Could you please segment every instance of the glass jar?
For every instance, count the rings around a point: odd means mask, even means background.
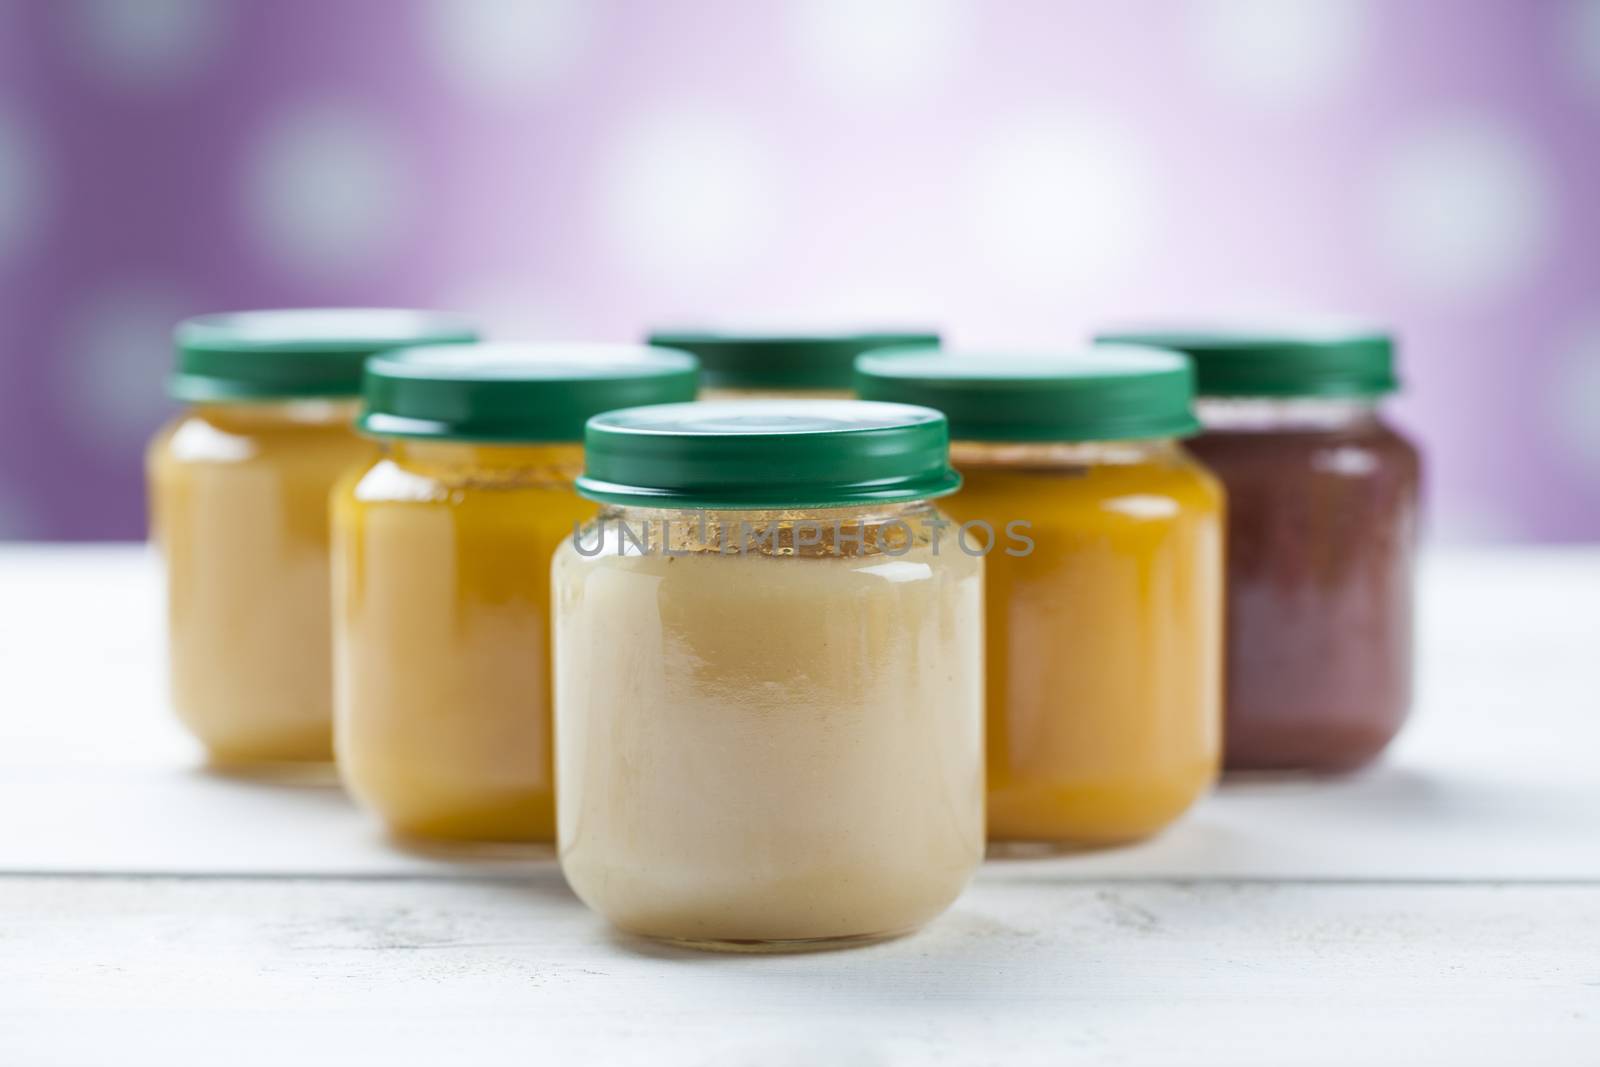
[[[354,797],[403,837],[470,842],[554,841],[549,649],[550,557],[557,544],[596,511],[572,486],[581,469],[583,424],[590,415],[615,407],[692,399],[696,386],[695,360],[686,354],[634,346],[482,345],[415,349],[369,362],[360,427],[383,443],[383,455],[367,469],[355,472],[335,495],[334,540],[337,752],[341,774]]]
[[[1226,767],[1233,770],[1349,770],[1374,760],[1400,730],[1411,705],[1414,561],[1417,537],[1420,456],[1416,448],[1382,419],[1378,401],[1396,388],[1392,340],[1387,334],[1359,331],[1294,334],[1141,334],[1195,359],[1205,431],[1191,446],[1225,483],[1229,495],[1228,620]]]
[[[779,398],[846,399],[852,396],[854,360],[865,351],[903,346],[920,347],[938,346],[940,339],[936,332],[926,331],[823,334],[735,333],[664,331],[651,334],[650,343],[691,352],[701,360],[703,400]]]
[[[176,712],[219,766],[326,761],[332,757],[332,689],[329,646],[328,493],[345,471],[370,459],[375,449],[352,430],[362,362],[375,351],[411,342],[469,340],[473,329],[462,320],[418,311],[348,310],[255,312],[204,316],[182,323],[177,330],[178,368],[170,392],[192,406],[158,433],[146,454],[153,538],[163,557],[166,575],[171,695]]]
[[[982,858],[983,838],[981,559],[960,551],[951,526],[927,500],[954,490],[944,419],[935,412],[895,405],[799,400],[714,402],[611,413],[589,423],[582,490],[608,508],[558,550],[554,561],[559,856],[569,883],[584,902],[626,931],[701,947],[737,950],[812,948],[888,937],[920,927],[953,902]]]
[[[994,543],[987,570],[988,724],[988,833],[995,842],[1080,846],[1119,843],[1151,835],[1176,820],[1217,777],[1221,742],[1222,493],[1214,480],[1175,440],[1194,431],[1189,367],[1171,353],[1126,349],[1068,357],[973,354],[865,356],[858,362],[858,388],[864,397],[924,404],[944,410],[952,422],[952,460],[963,475],[963,487],[945,506],[973,540]]]

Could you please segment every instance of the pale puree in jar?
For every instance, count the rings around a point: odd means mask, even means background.
[[[857,364],[862,396],[934,405],[949,415],[963,488],[944,505],[953,517],[999,545],[988,557],[988,832],[997,842],[1076,846],[1120,843],[1154,834],[1181,816],[1216,780],[1221,750],[1222,494],[1218,484],[1175,440],[1198,428],[1191,410],[1192,374],[1185,360],[1171,353],[1129,348],[1059,356],[955,353],[869,355]]]
[[[350,478],[335,500],[335,614],[338,750],[341,772],[352,794],[399,835],[470,842],[553,841],[555,832],[549,660],[550,556],[557,544],[596,510],[572,488],[581,467],[583,422],[609,408],[693,398],[696,362],[689,355],[631,345],[474,345],[416,349],[369,362],[361,427],[384,444],[382,458]]]
[[[340,476],[372,458],[376,448],[352,429],[363,361],[374,352],[413,342],[470,340],[472,328],[456,317],[397,310],[338,309],[209,315],[187,321],[176,332],[180,363],[170,391],[192,407],[157,434],[147,454],[153,539],[162,553],[166,570],[171,694],[176,713],[219,765],[328,761],[332,755],[332,689],[329,628],[328,495]]]
[[[842,401],[730,401],[613,413],[590,422],[583,491],[609,506],[554,559],[560,862],[573,888],[586,903],[627,931],[712,948],[801,948],[886,937],[918,928],[951,904],[980,860],[983,848],[982,559],[959,550],[954,529],[927,501],[954,488],[943,418],[921,408]]]

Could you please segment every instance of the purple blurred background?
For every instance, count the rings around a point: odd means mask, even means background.
[[[144,530],[141,447],[170,409],[162,394],[172,321],[207,309],[334,304],[425,305],[479,312],[500,336],[633,338],[652,323],[942,324],[957,343],[1045,345],[1079,340],[1097,321],[1331,312],[1380,318],[1401,328],[1407,393],[1394,410],[1430,451],[1433,535],[1454,542],[1600,538],[1600,1],[1568,0],[1216,0],[1098,3],[1051,0],[665,0],[0,0],[0,538],[139,538]]]

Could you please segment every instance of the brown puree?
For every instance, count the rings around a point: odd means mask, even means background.
[[[1408,712],[1412,694],[1413,570],[1418,510],[1419,454],[1408,441],[1381,422],[1370,406],[1357,405],[1333,423],[1214,429],[1189,442],[1190,449],[1222,479],[1228,494],[1225,766],[1229,769],[1348,770],[1373,760],[1398,732]]]

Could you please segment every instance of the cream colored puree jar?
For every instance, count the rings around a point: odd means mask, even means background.
[[[903,346],[921,348],[940,345],[937,332],[915,330],[850,333],[778,333],[687,331],[657,331],[648,338],[651,344],[692,352],[701,362],[702,399],[852,399],[854,360],[864,352],[890,350]]]
[[[178,366],[169,390],[190,409],[160,431],[146,453],[153,539],[164,558],[169,622],[169,672],[173,708],[218,765],[244,765],[328,761],[332,756],[332,691],[329,624],[328,495],[344,472],[369,460],[376,450],[352,428],[363,361],[375,352],[411,343],[463,342],[474,338],[474,328],[458,317],[404,310],[330,309],[269,311],[204,316],[186,321],[176,331]]]
[[[383,455],[339,489],[335,502],[336,741],[341,773],[351,793],[400,836],[486,842],[554,841],[549,651],[550,557],[556,545],[597,509],[572,488],[581,466],[583,425],[591,415],[614,408],[693,398],[697,371],[693,356],[640,346],[569,345],[473,345],[415,349],[369,361],[360,426],[383,444]]]
[[[584,902],[626,931],[701,947],[732,950],[801,949],[870,940],[912,931],[942,912],[962,890],[983,852],[982,558],[961,551],[954,529],[928,501],[955,490],[944,417],[921,407],[848,401],[713,401],[616,412],[589,421],[581,492],[607,505],[597,519],[558,548],[554,561],[559,855],[569,883]]]

